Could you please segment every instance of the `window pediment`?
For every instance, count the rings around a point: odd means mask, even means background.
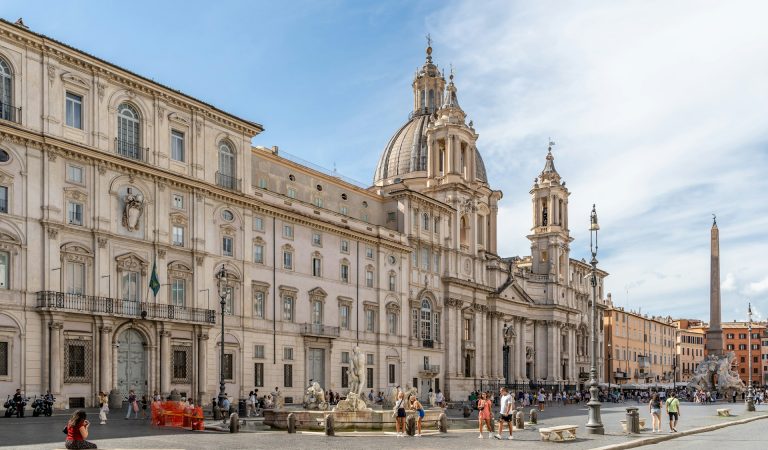
[[[364,309],[369,310],[377,310],[379,305],[378,304],[378,303],[370,301],[363,301]]]
[[[90,83],[83,78],[71,72],[64,72],[60,77],[62,81],[66,84],[73,85],[85,90],[90,90]]]
[[[251,283],[252,289],[256,290],[257,291],[261,291],[266,293],[270,287],[270,284],[268,283],[257,281],[252,281]]]
[[[88,197],[87,193],[81,190],[76,188],[68,187],[69,188],[64,188],[65,198],[76,201],[81,202],[85,201]]]
[[[186,226],[188,222],[188,220],[186,216],[180,213],[172,213],[170,216],[171,224],[173,225],[177,225]]]
[[[93,253],[86,247],[80,244],[76,243],[68,243],[61,246],[60,250],[62,254],[77,255],[89,258],[93,258]]]
[[[259,237],[257,237],[253,239],[253,243],[256,244],[260,245],[264,245],[266,242],[263,238]]]
[[[311,301],[316,299],[320,300],[324,300],[327,296],[327,292],[322,289],[321,287],[315,287],[308,292]]]
[[[192,270],[189,266],[184,263],[180,262],[173,262],[168,265],[168,275],[170,279],[170,277],[186,279],[188,280],[192,278]]]
[[[400,311],[400,305],[395,302],[390,302],[386,304],[386,311],[388,312],[399,313]]]
[[[226,236],[229,236],[234,237],[236,233],[236,229],[233,227],[229,225],[223,225],[225,226],[221,226],[221,233]]]
[[[294,295],[298,293],[298,289],[292,286],[280,285],[278,288],[279,292],[280,290],[280,295],[290,294]]]
[[[119,272],[124,271],[140,271],[142,275],[146,275],[147,271],[148,264],[145,260],[134,253],[126,253],[115,258],[117,271]]]
[[[188,127],[192,124],[190,118],[184,115],[173,112],[168,115],[168,119],[169,121],[178,123]]]
[[[338,296],[337,298],[339,306],[350,306],[354,303],[352,298],[342,296]]]

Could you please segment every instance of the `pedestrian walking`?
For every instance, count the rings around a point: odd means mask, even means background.
[[[148,400],[146,395],[142,395],[141,399],[141,403],[140,408],[141,406],[142,419],[144,420],[148,419],[147,410]]]
[[[670,397],[666,400],[665,404],[665,408],[669,416],[669,424],[671,432],[677,432],[676,427],[679,419],[680,413],[680,406],[679,401],[676,397],[675,393],[673,392]]]
[[[81,410],[76,410],[67,423],[65,430],[67,436],[65,442],[65,449],[96,449],[97,445],[86,440],[89,434],[89,428],[90,424],[88,420],[85,411]]]
[[[654,394],[649,403],[649,410],[651,415],[652,421],[652,432],[656,433],[661,431],[661,402],[660,398],[658,394]]]
[[[139,409],[136,396],[134,390],[130,390],[128,397],[128,405],[125,419],[129,419],[132,412],[134,413],[134,418],[138,420],[138,413]]]
[[[488,433],[488,438],[491,438],[493,431],[491,424],[491,402],[487,399],[487,395],[484,392],[480,394],[480,399],[478,402],[478,410],[479,434],[478,438],[483,439],[483,426],[485,423]]]
[[[105,425],[107,422],[107,414],[109,411],[108,398],[104,392],[99,392],[99,403],[100,411],[99,409],[100,424]]]
[[[514,398],[508,391],[506,387],[501,387],[500,392],[501,396],[500,401],[500,418],[498,426],[498,433],[495,435],[496,439],[502,439],[503,427],[505,422],[507,424],[509,432],[508,440],[513,440],[513,428],[512,411],[514,408]]]

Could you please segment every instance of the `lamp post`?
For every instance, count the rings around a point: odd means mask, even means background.
[[[604,434],[604,427],[601,421],[600,413],[601,403],[598,399],[599,393],[597,377],[596,356],[598,352],[597,327],[597,310],[596,306],[597,298],[597,280],[596,271],[598,262],[596,258],[598,246],[597,239],[599,228],[595,206],[593,203],[593,207],[590,217],[590,235],[591,267],[592,302],[591,309],[591,340],[592,348],[590,354],[590,400],[587,404],[589,410],[588,421],[586,425],[586,430],[588,434]]]
[[[608,360],[608,370],[609,368],[607,379],[608,377],[608,398],[609,402],[613,401],[611,386],[611,379],[613,374],[612,361],[612,351],[611,347],[612,347],[610,340],[607,344],[608,351],[606,356]]]
[[[226,302],[226,298],[228,294],[229,286],[228,287],[227,273],[223,264],[216,275],[218,291],[220,299],[221,311],[221,337],[220,360],[220,388],[218,398],[218,407],[223,407],[225,396],[225,380],[224,367],[225,353],[224,349],[225,345],[225,338],[224,321]]]
[[[751,344],[752,326],[751,319],[752,315],[751,306],[751,301],[748,308],[748,378],[748,386],[746,398],[747,411],[755,411],[754,398],[752,378],[752,349]]]

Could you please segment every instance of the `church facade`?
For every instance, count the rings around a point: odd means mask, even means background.
[[[352,348],[356,345],[366,354],[367,390],[382,391],[391,386],[415,385],[422,393],[439,388],[451,399],[464,399],[469,391],[489,385],[543,383],[572,386],[582,382],[589,366],[589,264],[569,258],[568,192],[548,152],[543,171],[530,191],[532,201],[531,256],[504,258],[497,253],[497,212],[502,193],[490,187],[472,123],[466,123],[452,75],[447,81],[432,61],[431,48],[413,83],[413,108],[405,125],[397,130],[382,152],[372,185],[366,189],[280,156],[278,148],[251,147],[251,140],[263,127],[20,26],[1,21],[0,34],[0,393],[22,388],[29,396],[51,390],[61,406],[94,405],[98,391],[178,392],[206,401],[217,394],[220,373],[224,375],[228,395],[240,398],[250,390],[271,391],[275,386],[298,403],[310,378],[335,391],[346,392]],[[598,271],[598,298],[602,300],[604,272]],[[223,266],[226,281],[216,278]],[[221,335],[221,301],[225,332]]]

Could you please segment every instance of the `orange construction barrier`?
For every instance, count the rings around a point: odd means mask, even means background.
[[[204,418],[201,406],[192,407],[183,402],[169,401],[158,402],[152,402],[151,409],[151,422],[154,426],[183,428],[192,430],[197,429],[204,430]]]

